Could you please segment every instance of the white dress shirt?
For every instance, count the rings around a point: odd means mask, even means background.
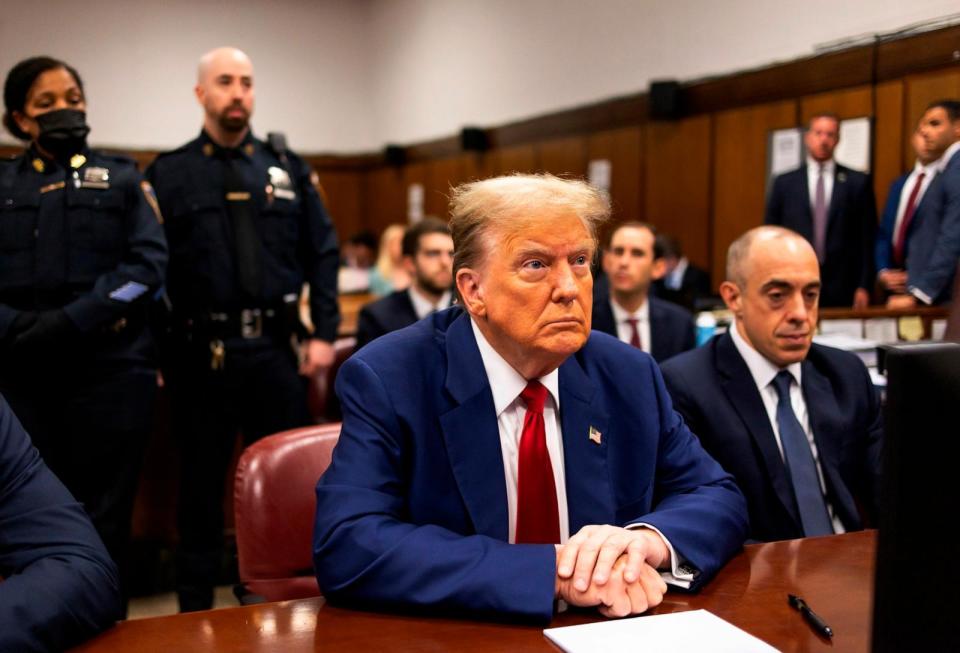
[[[938,172],[942,172],[946,167],[952,158],[960,149],[960,140],[950,145],[945,151],[941,158],[937,160],[936,164]]]
[[[915,165],[914,169],[906,180],[901,191],[895,222],[892,233],[893,244],[895,243],[903,221],[909,199],[917,180],[918,176],[922,173],[925,175],[916,197],[914,207],[919,206],[924,194],[935,176],[939,170],[939,160],[923,165],[918,161]]]
[[[645,300],[642,306],[632,314],[628,312],[611,297],[610,302],[615,322],[617,326],[617,335],[620,340],[629,344],[632,336],[632,328],[626,320],[635,318],[638,322],[637,327],[640,338],[642,351],[650,353],[651,337],[649,315],[649,302]]]
[[[422,319],[432,313],[449,306],[451,298],[451,293],[449,290],[444,292],[439,301],[435,304],[418,292],[412,284],[407,291],[418,319]]]
[[[476,339],[492,394],[497,417],[504,470],[509,522],[508,541],[515,544],[518,493],[517,492],[519,447],[526,410],[525,404],[520,395],[529,382],[495,351],[471,318],[471,324]],[[538,379],[548,392],[543,411],[547,446],[556,487],[561,543],[566,542],[569,537],[569,519],[567,507],[562,440],[560,432],[558,369]]]
[[[664,281],[665,287],[672,290],[681,290],[684,275],[689,265],[689,260],[685,257],[681,257],[672,271],[665,276]]]
[[[812,216],[815,209],[815,201],[817,180],[821,173],[821,163],[808,156],[807,159],[807,177],[810,207]],[[836,166],[835,161],[832,159],[823,163],[822,171],[824,182],[824,198],[826,210],[829,216]]]
[[[735,324],[730,330],[731,337],[735,346],[747,365],[759,392],[769,419],[782,460],[783,456],[783,448],[777,421],[778,394],[773,382],[778,373],[783,370],[772,363],[745,341]],[[820,487],[835,533],[844,533],[845,529],[826,496],[825,484],[816,444],[811,429],[808,411],[802,391],[802,365],[798,362],[783,368],[790,373],[793,378],[790,388],[790,402],[797,419],[803,429],[812,452],[817,471]]]
[[[472,318],[471,325],[492,393],[497,418],[504,472],[508,509],[508,542],[516,542],[517,489],[519,448],[526,408],[520,394],[528,383],[487,341]],[[559,371],[555,370],[537,380],[548,390],[543,410],[546,442],[553,472],[557,498],[561,544],[570,539],[559,402]],[[659,534],[669,550],[671,571],[660,571],[664,582],[686,588],[692,583],[693,574],[679,568],[686,562],[677,555],[668,539],[655,527],[641,522],[628,525],[628,529],[647,528]]]

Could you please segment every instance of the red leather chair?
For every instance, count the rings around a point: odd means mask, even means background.
[[[334,344],[335,359],[333,364],[322,374],[310,378],[308,386],[308,404],[311,415],[317,422],[340,422],[342,418],[339,402],[334,392],[334,382],[340,367],[354,352],[356,344],[356,337],[337,338]]]
[[[315,514],[315,485],[330,463],[332,452],[340,433],[340,422],[294,429],[269,436],[254,443],[243,452],[236,470],[234,489],[234,507],[240,583],[235,592],[243,604],[311,597],[321,595],[312,568],[312,537]]]

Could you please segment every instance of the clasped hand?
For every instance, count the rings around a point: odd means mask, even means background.
[[[557,546],[557,572],[555,595],[569,604],[582,607],[597,606],[601,614],[608,617],[620,617],[641,613],[661,602],[667,588],[657,569],[669,561],[669,551],[664,541],[655,531],[643,528],[632,530],[606,525],[591,525],[583,528],[563,545]]]

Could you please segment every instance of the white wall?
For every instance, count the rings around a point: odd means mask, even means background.
[[[865,33],[881,32],[960,11],[956,0],[554,0],[235,0],[167,0],[149,4],[117,0],[46,0],[4,4],[0,20],[0,71],[4,73],[19,59],[44,52],[71,62],[86,79],[94,144],[141,148],[169,148],[194,137],[202,117],[192,95],[197,57],[212,47],[231,43],[246,50],[254,60],[258,100],[253,123],[258,133],[285,130],[292,147],[305,152],[374,150],[389,142],[408,143],[453,134],[465,125],[493,126],[521,118],[644,90],[653,78],[689,79],[726,73],[811,54],[816,44]]]
[[[302,0],[264,1],[164,0],[149,3],[120,0],[39,0],[32,2],[4,2],[0,20],[0,70],[3,75],[21,58],[46,53],[71,63],[84,78],[88,99],[88,119],[92,128],[91,140],[94,144],[141,148],[170,148],[194,137],[199,131],[203,114],[193,95],[197,59],[210,48],[232,44],[246,51],[254,61],[257,98],[253,123],[258,134],[276,130],[286,131],[291,146],[302,151],[336,150],[341,151],[366,150],[378,144],[372,138],[373,113],[369,100],[371,48],[360,36],[366,31],[367,0]]]
[[[373,31],[378,50],[373,68],[377,133],[380,140],[411,142],[454,133],[466,124],[492,126],[527,116],[645,90],[651,78],[689,79],[741,70],[811,54],[814,45],[848,36],[892,30],[917,21],[958,13],[960,4],[953,0],[593,0],[383,0],[375,5]]]

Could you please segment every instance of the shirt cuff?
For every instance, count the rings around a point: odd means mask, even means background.
[[[919,289],[915,287],[909,287],[907,291],[917,299],[926,305],[933,305],[933,300],[928,295]]]
[[[647,523],[641,522],[625,526],[626,530],[636,530],[644,528],[654,531],[660,536],[668,548],[671,568],[669,571],[663,570],[659,570],[662,578],[667,584],[676,586],[685,589],[689,589],[693,583],[698,572],[682,558],[677,553],[668,538],[657,528]]]

